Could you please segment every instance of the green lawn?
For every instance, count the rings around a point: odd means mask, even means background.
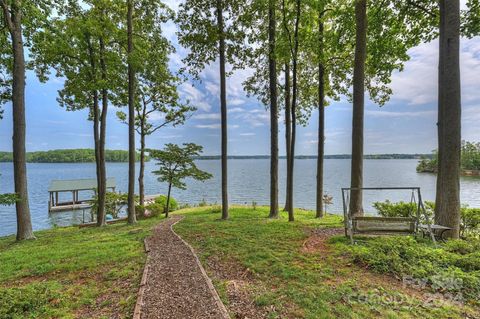
[[[374,273],[354,264],[355,258],[350,252],[342,235],[334,238],[335,243],[314,243],[312,250],[304,249],[313,228],[341,227],[341,219],[336,216],[329,216],[320,220],[313,218],[314,213],[301,210],[296,211],[296,222],[288,223],[285,213],[277,220],[267,220],[268,210],[260,207],[255,211],[245,208],[235,208],[230,210],[231,218],[227,221],[218,221],[219,213],[206,208],[186,214],[185,220],[175,226],[175,230],[197,250],[207,271],[212,278],[225,304],[229,305],[232,295],[236,302],[238,297],[247,294],[257,309],[270,318],[413,318],[465,318],[466,313],[478,317],[479,313],[471,306],[462,306],[449,303],[430,305],[426,304],[430,295],[403,287],[401,282],[392,277]]]
[[[161,220],[157,218],[143,221],[133,227],[124,224],[110,225],[104,229],[68,227],[36,232],[37,240],[20,243],[16,243],[14,237],[0,238],[0,318],[131,318],[145,258],[143,239],[150,234],[153,226]]]
[[[313,229],[342,226],[340,217],[330,216],[320,220],[314,219],[312,212],[297,210],[295,223],[289,223],[284,214],[277,221],[266,218],[268,211],[265,207],[256,208],[238,207],[230,209],[231,218],[227,221],[219,221],[219,208],[201,207],[174,212],[186,216],[183,221],[175,225],[175,230],[195,248],[232,316],[258,318],[251,314],[260,313],[267,318],[407,318],[451,318],[480,317],[472,305],[460,306],[448,302],[439,306],[425,306],[426,293],[406,288],[393,276],[378,274],[367,268],[364,264],[375,265],[371,254],[365,254],[366,249],[382,251],[380,246],[368,245],[351,248],[341,235],[325,242],[312,235]],[[124,224],[111,225],[103,229],[92,228],[84,229],[73,227],[36,232],[37,240],[17,244],[13,237],[0,238],[0,318],[130,318],[132,313],[145,258],[143,240],[162,219],[153,218],[131,227]],[[388,264],[388,253],[383,253],[382,265]]]

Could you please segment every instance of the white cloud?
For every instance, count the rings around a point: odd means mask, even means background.
[[[221,118],[221,114],[219,113],[206,113],[202,114],[197,114],[192,117],[192,119],[201,120],[210,120],[219,119]]]
[[[221,128],[221,124],[198,124],[200,125],[195,125],[196,128],[205,129],[219,129]],[[235,129],[239,127],[239,125],[228,125],[228,128],[231,129]]]
[[[241,133],[238,135],[243,136],[254,136],[257,134],[252,132],[248,132],[246,133]]]
[[[392,83],[393,95],[392,99],[397,100],[405,101],[410,105],[419,105],[437,102],[438,86],[438,40],[422,44],[409,50],[411,60],[406,63],[404,71],[394,73],[392,77]],[[478,78],[478,74],[480,74],[480,38],[468,39],[461,38],[461,45],[460,59],[462,92],[462,102],[467,104],[476,101],[480,100],[480,94]]]
[[[211,107],[212,106],[205,101],[206,99],[205,94],[192,85],[188,83],[182,83],[179,87],[179,89],[180,93],[184,95],[183,98],[188,99],[192,105],[203,111],[210,111]]]
[[[236,99],[232,99],[228,101],[228,104],[236,106],[244,104],[245,102],[244,100],[239,98],[234,98]]]
[[[198,124],[200,125],[195,125],[196,128],[205,129],[220,129],[221,127],[221,125],[219,124]]]
[[[236,107],[234,108],[228,109],[228,113],[238,113],[245,112],[245,109],[244,109],[240,107]]]
[[[430,111],[419,111],[413,112],[415,111],[407,112],[395,112],[379,110],[369,110],[365,111],[366,115],[376,117],[388,117],[392,118],[409,117],[409,118],[414,117],[418,117],[427,116],[429,117],[434,116],[438,113],[437,112],[432,110]]]

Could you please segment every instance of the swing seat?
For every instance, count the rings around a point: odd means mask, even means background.
[[[415,234],[418,221],[416,218],[410,217],[389,217],[367,216],[363,216],[361,217],[352,217],[351,221],[352,225],[350,230],[355,234],[362,234],[385,235],[406,235]]]
[[[442,233],[448,229],[435,229],[435,225],[431,225],[423,203],[421,194],[420,187],[371,187],[367,188],[342,188],[342,194],[344,214],[345,232],[346,236],[350,237],[352,244],[354,243],[354,234],[369,235],[417,235],[418,231],[427,230],[422,233],[429,235],[434,243],[436,242],[435,234],[436,230]],[[412,192],[411,203],[415,203],[415,208],[410,213],[410,217],[394,217],[372,216],[352,216],[348,208],[349,196],[350,191],[358,191],[361,190],[367,190],[382,191],[386,190],[395,191],[408,190]],[[419,224],[421,213],[425,216],[427,224],[421,227]]]

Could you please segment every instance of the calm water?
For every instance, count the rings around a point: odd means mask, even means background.
[[[62,226],[82,222],[82,211],[56,213],[48,214],[48,187],[51,180],[60,179],[95,178],[95,164],[28,164],[28,177],[30,196],[30,204],[34,229],[44,229],[57,225]],[[420,186],[425,200],[434,200],[435,176],[430,174],[417,174],[415,168],[418,160],[364,160],[364,187],[413,186]],[[255,201],[260,205],[267,205],[269,201],[269,160],[247,159],[249,160],[229,160],[229,203],[243,204]],[[181,202],[194,204],[204,200],[210,203],[221,202],[220,181],[220,161],[211,160],[198,162],[199,167],[213,174],[214,178],[204,183],[189,180],[187,191],[173,190],[173,196]],[[342,213],[341,187],[348,187],[349,181],[350,160],[328,159],[325,162],[325,192],[333,196],[333,204],[327,209],[331,212]],[[315,208],[315,184],[316,164],[315,160],[296,160],[295,184],[295,207]],[[472,207],[480,207],[480,178],[461,178],[461,201]],[[364,194],[364,209],[372,211],[371,202],[388,199],[395,201],[401,200],[410,201],[411,192],[405,191],[391,191],[375,192],[369,191]],[[0,206],[0,236],[16,233],[15,208]],[[118,190],[125,193],[127,189],[127,163],[107,163],[107,176],[116,178]],[[13,165],[9,163],[0,163],[0,193],[13,192]],[[159,183],[151,172],[155,167],[154,163],[147,163],[145,182],[146,194],[158,194],[166,192],[166,185]],[[281,203],[285,197],[285,160],[280,160],[280,182],[279,189]],[[63,199],[69,200],[71,195],[67,193]],[[89,197],[88,193],[83,195]]]

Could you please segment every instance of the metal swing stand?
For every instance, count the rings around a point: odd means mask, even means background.
[[[344,219],[345,235],[350,238],[351,243],[354,244],[354,234],[373,235],[413,235],[417,236],[420,231],[424,236],[430,236],[432,241],[436,246],[437,238],[442,240],[444,232],[452,228],[439,225],[435,225],[431,223],[423,203],[420,187],[367,187],[365,188],[342,188],[342,195],[344,215]],[[409,190],[412,192],[411,203],[416,203],[416,212],[415,216],[405,217],[357,216],[353,216],[349,210],[349,195],[351,191],[358,191],[361,190],[376,190],[380,191],[387,190]],[[420,217],[423,212],[426,224],[420,224]]]

